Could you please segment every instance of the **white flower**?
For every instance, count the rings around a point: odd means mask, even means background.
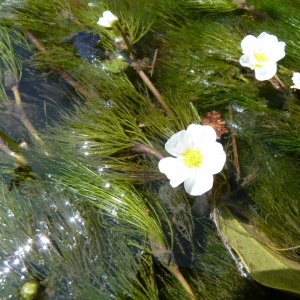
[[[176,157],[176,158],[171,157],[163,158],[158,165],[160,172],[164,173],[168,178],[172,187],[176,187],[184,181],[184,187],[187,193],[194,196],[201,195],[212,188],[213,182],[213,175],[221,171],[222,170],[226,160],[226,155],[221,144],[215,141],[217,137],[215,131],[212,127],[193,124],[188,126],[187,130],[183,130],[173,135],[166,143],[165,148],[170,154]]]
[[[243,66],[248,67],[255,70],[255,75],[256,79],[260,81],[267,80],[271,79],[276,73],[277,69],[277,61],[281,59],[286,55],[284,50],[285,46],[285,42],[279,42],[276,36],[263,32],[257,38],[251,35],[246,36],[241,43],[242,50],[244,55],[240,59],[240,64]]]
[[[291,86],[291,88],[300,89],[300,73],[296,72],[295,72],[292,77],[292,80],[294,84],[295,85]]]
[[[104,11],[103,13],[103,17],[100,17],[98,22],[97,23],[98,25],[109,28],[114,26],[118,21],[118,17],[117,17],[109,11]]]

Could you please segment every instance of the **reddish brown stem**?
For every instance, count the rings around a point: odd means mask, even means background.
[[[151,72],[151,77],[152,77],[154,73],[154,69],[156,62],[158,53],[158,49],[156,49],[154,55],[152,64],[150,74]]]
[[[166,104],[158,90],[157,90],[148,77],[144,72],[143,70],[137,70],[138,73],[141,78],[151,91],[158,101],[163,108],[166,114],[170,117],[172,115],[170,110],[167,104]]]
[[[236,181],[239,181],[240,179],[240,169],[238,157],[237,145],[236,144],[235,131],[232,125],[233,125],[233,115],[232,110],[230,105],[229,108],[229,117],[231,125],[231,137],[233,153],[234,162],[234,166],[236,170]]]
[[[23,28],[24,29],[22,29],[26,36],[34,45],[38,50],[42,52],[46,52],[46,50],[43,46],[32,33],[28,30]]]
[[[164,158],[164,156],[160,153],[152,148],[149,147],[143,144],[134,144],[133,147],[133,149],[137,152],[141,153],[150,154],[154,156],[158,159],[160,160]]]
[[[191,288],[191,287],[182,274],[179,269],[178,265],[176,264],[174,265],[169,267],[169,269],[172,273],[177,279],[181,284],[182,286],[186,291],[189,294],[190,300],[195,300],[197,299],[194,293]]]
[[[44,144],[40,137],[39,136],[36,130],[27,117],[24,111],[20,95],[18,87],[18,85],[16,85],[11,88],[11,89],[14,94],[15,99],[17,108],[17,112],[15,115],[23,124],[36,141],[38,142],[43,146]]]

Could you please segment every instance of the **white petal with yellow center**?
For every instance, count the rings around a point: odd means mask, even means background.
[[[187,192],[192,195],[200,195],[211,189],[213,182],[213,175],[221,171],[226,161],[226,155],[221,144],[216,141],[216,133],[212,127],[199,125],[195,124],[191,124],[186,130],[183,130],[173,135],[167,142],[165,147],[168,152],[177,157],[175,158],[171,157],[163,158],[158,165],[160,172],[164,173],[168,178],[172,187],[176,187],[184,181],[184,186]]]
[[[279,42],[276,36],[263,32],[257,38],[251,35],[246,36],[241,43],[243,54],[240,59],[240,64],[245,67],[249,67],[250,69],[255,70],[255,75],[256,79],[261,81],[270,79],[276,74],[277,68],[277,61],[281,59],[285,56],[285,42]]]

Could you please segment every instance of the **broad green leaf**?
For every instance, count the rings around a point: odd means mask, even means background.
[[[288,259],[282,256],[265,246],[266,242],[261,242],[266,237],[258,236],[255,232],[254,226],[242,223],[236,219],[226,206],[219,209],[219,214],[216,219],[221,234],[230,247],[235,250],[238,255],[243,262],[247,270],[253,279],[263,285],[295,294],[300,295],[300,264],[294,261]]]

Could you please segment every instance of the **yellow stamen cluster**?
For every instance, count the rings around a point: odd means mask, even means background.
[[[183,160],[184,163],[187,168],[196,168],[200,167],[200,166],[202,162],[203,157],[201,152],[199,151],[201,150],[194,149],[190,149],[186,151],[183,156],[184,157]]]
[[[257,60],[258,64],[255,65],[255,67],[264,67],[260,64],[258,63],[261,63],[268,62],[269,59],[268,58],[266,54],[262,53],[257,53],[253,55],[255,56],[253,57]]]

